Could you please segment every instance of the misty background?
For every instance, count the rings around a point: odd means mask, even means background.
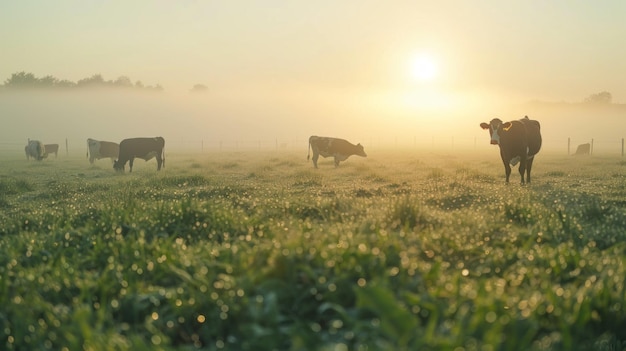
[[[66,139],[71,152],[84,153],[87,138],[115,141],[138,136],[164,136],[167,151],[240,150],[306,150],[309,135],[332,136],[363,144],[368,154],[383,148],[398,149],[498,152],[479,125],[496,117],[506,121],[526,116],[541,121],[545,151],[567,152],[568,137],[573,145],[594,141],[595,151],[620,154],[621,141],[626,135],[626,47],[622,41],[626,28],[626,1],[610,0],[603,2],[492,0],[396,1],[392,4],[375,0],[315,1],[183,1],[141,0],[131,1],[33,0],[0,2],[0,152],[22,152],[28,138],[64,145]],[[437,70],[431,80],[415,78],[416,57],[429,57]],[[41,86],[27,90],[13,85],[13,78],[35,79]]]
[[[126,87],[40,88],[14,87],[8,79],[0,89],[0,152],[21,151],[29,138],[61,145],[61,154],[65,154],[65,142],[71,153],[85,153],[87,138],[118,142],[125,138],[164,136],[167,151],[194,152],[228,150],[296,150],[306,153],[309,135],[332,136],[363,144],[367,151],[386,149],[404,149],[450,151],[494,150],[489,143],[488,132],[480,129],[479,124],[495,117],[510,120],[528,116],[541,122],[545,151],[567,154],[568,138],[573,152],[578,144],[593,141],[595,154],[621,154],[622,138],[626,137],[626,105],[613,103],[610,92],[591,94],[581,102],[563,102],[529,101],[524,103],[504,105],[493,102],[499,113],[482,111],[481,108],[396,110],[380,107],[364,96],[342,95],[340,91],[330,91],[324,94],[301,91],[276,91],[268,87],[267,91],[212,91],[196,84],[185,94],[175,95],[161,89],[138,89],[132,84]]]

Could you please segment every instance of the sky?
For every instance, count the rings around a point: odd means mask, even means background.
[[[626,48],[624,44],[626,1],[504,1],[486,0],[464,1],[377,1],[371,0],[265,1],[139,0],[128,1],[60,0],[26,0],[0,2],[0,83],[4,83],[13,73],[24,72],[74,81],[100,74],[108,81],[124,75],[145,85],[162,85],[167,102],[158,102],[155,114],[164,111],[188,116],[196,129],[222,128],[222,136],[247,126],[255,133],[269,133],[288,125],[300,135],[341,132],[352,137],[372,135],[384,127],[397,133],[440,125],[443,130],[463,121],[470,127],[492,116],[518,113],[507,106],[534,100],[577,102],[603,90],[612,93],[614,103],[626,103]],[[197,83],[209,88],[202,97],[190,97],[189,90]],[[221,136],[207,132],[201,137],[216,138]]]

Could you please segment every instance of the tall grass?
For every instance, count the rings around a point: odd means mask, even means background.
[[[149,163],[130,174],[118,175],[107,167],[91,166],[85,161],[59,158],[40,165],[18,161],[0,172],[0,345],[7,350],[37,349],[288,350],[612,350],[625,348],[626,319],[625,270],[626,244],[625,178],[622,159],[590,159],[571,164],[558,155],[537,159],[532,186],[504,185],[500,161],[486,156],[440,157],[399,153],[349,160],[336,169],[328,162],[315,171],[298,153],[169,155],[168,168],[156,174]]]

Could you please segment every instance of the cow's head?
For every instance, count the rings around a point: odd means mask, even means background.
[[[511,126],[511,122],[502,122],[499,118],[495,118],[490,121],[490,124],[482,122],[480,125],[482,129],[488,129],[490,133],[491,141],[490,143],[493,145],[499,145],[500,138],[500,134],[509,130]]]
[[[356,151],[356,155],[364,157],[367,157],[367,155],[364,151],[364,148],[360,143],[356,145],[357,149]]]
[[[123,172],[125,171],[124,166],[126,166],[119,161],[120,160],[115,160],[113,166],[114,170],[119,172]]]

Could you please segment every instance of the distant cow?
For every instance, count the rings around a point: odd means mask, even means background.
[[[346,160],[349,156],[354,155],[365,157],[367,156],[362,145],[360,144],[355,145],[343,139],[328,137],[311,136],[309,139],[309,152],[307,158],[307,162],[310,157],[310,151],[313,150],[313,155],[312,160],[315,168],[317,168],[317,162],[320,155],[325,158],[333,155],[334,159],[335,167],[338,167],[340,161]]]
[[[157,161],[157,170],[161,170],[162,164],[164,167],[164,138],[160,137],[156,137],[152,138],[134,138],[122,140],[119,146],[119,155],[118,160],[114,161],[114,170],[123,172],[126,162],[129,162],[130,172],[132,172],[133,162],[135,157],[143,159],[147,161],[155,157]]]
[[[45,144],[44,147],[46,156],[53,153],[55,154],[55,158],[57,158],[58,154],[59,146],[58,144]]]
[[[101,141],[89,138],[88,137],[87,142],[88,149],[87,154],[90,164],[94,164],[94,160],[98,160],[104,158],[109,158],[113,161],[117,159],[119,155],[119,144],[113,142],[105,141]]]
[[[481,128],[489,130],[491,138],[491,144],[495,145],[499,145],[501,157],[505,168],[506,181],[508,184],[511,171],[511,165],[514,166],[519,162],[519,172],[521,176],[521,183],[525,184],[524,173],[526,171],[526,182],[530,184],[531,178],[531,172],[534,156],[539,152],[542,142],[540,131],[540,123],[525,116],[523,119],[507,122],[503,122],[497,118],[493,119],[490,123],[480,123]]]
[[[591,145],[590,143],[587,143],[578,145],[576,150],[575,155],[589,155],[591,152]]]
[[[25,147],[25,151],[27,159],[31,157],[39,161],[43,160],[47,155],[45,151],[45,148],[43,143],[37,140],[29,140],[27,146]]]

